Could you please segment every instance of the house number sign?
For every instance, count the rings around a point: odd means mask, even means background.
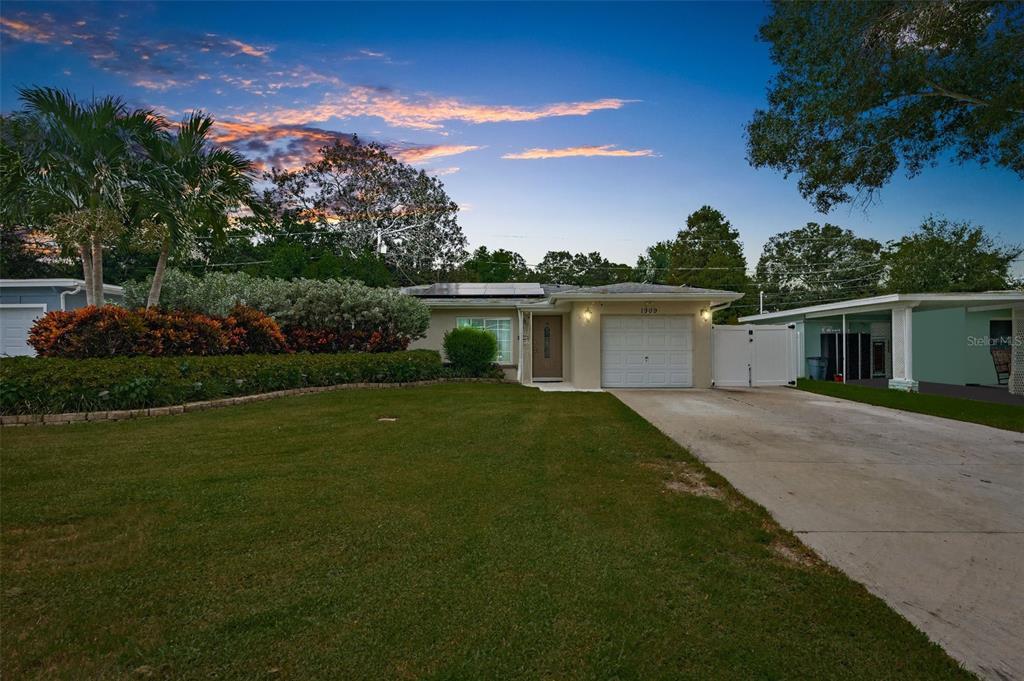
[[[640,309],[640,313],[643,315],[653,315],[658,313],[658,308],[648,303],[643,305]]]

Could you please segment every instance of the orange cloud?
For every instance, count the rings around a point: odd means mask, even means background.
[[[353,137],[349,134],[310,126],[296,125],[272,125],[242,121],[217,120],[211,140],[215,143],[230,146],[253,158],[257,166],[262,169],[273,167],[292,170],[300,167],[317,156],[321,148],[339,142],[343,144],[350,143]],[[411,145],[393,144],[388,146],[389,154],[406,163],[419,164],[435,159],[457,155],[482,148],[475,145]],[[459,169],[441,169],[437,174],[451,174]]]
[[[442,129],[444,121],[458,121],[476,124],[502,122],[523,122],[563,116],[585,116],[596,111],[618,109],[635,100],[608,98],[590,101],[558,103],[532,108],[507,105],[489,105],[468,103],[454,98],[421,97],[416,99],[389,91],[360,86],[351,88],[344,94],[327,96],[320,104],[305,108],[287,108],[264,112],[254,112],[240,117],[246,121],[298,125],[316,121],[360,116],[379,117],[392,126],[428,130]]]
[[[303,137],[326,141],[341,133],[334,133],[316,128],[306,128],[298,126],[273,126],[243,122],[217,120],[212,141],[222,144],[227,144],[254,138],[259,138],[265,140],[274,140],[295,137]]]
[[[399,148],[391,154],[403,162],[410,163],[418,163],[444,157],[456,155],[480,149],[480,146],[472,145],[451,145],[440,144],[436,145],[429,145],[404,148]]]
[[[0,17],[0,32],[18,40],[29,42],[42,43],[48,43],[54,38],[54,33],[38,26],[35,26],[24,21],[4,17]]]
[[[557,149],[533,148],[517,153],[503,154],[502,159],[519,160],[546,159],[576,157],[652,157],[657,155],[650,149],[631,150],[615,148],[615,145],[593,145],[589,146],[580,146]]]
[[[349,134],[312,127],[283,125],[278,126],[244,122],[218,120],[212,138],[215,143],[230,146],[252,158],[258,169],[265,170],[272,167],[285,170],[297,169],[316,156],[321,148],[339,142],[343,144],[351,142],[352,138]]]
[[[274,48],[259,47],[245,43],[236,39],[227,39],[225,44],[237,48],[238,52],[255,58],[264,58]]]

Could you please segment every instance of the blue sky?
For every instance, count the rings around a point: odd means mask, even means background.
[[[928,214],[973,220],[1008,241],[1024,241],[1024,192],[1019,178],[999,168],[949,164],[928,170],[911,181],[899,175],[868,209],[841,207],[824,217],[798,195],[795,179],[747,165],[742,127],[763,100],[773,66],[755,34],[768,9],[760,3],[431,4],[223,3],[3,3],[0,96],[4,112],[17,107],[17,86],[50,84],[80,94],[115,94],[175,116],[199,107],[221,120],[220,138],[267,163],[295,165],[333,135],[353,133],[389,144],[401,158],[441,176],[451,196],[463,207],[460,222],[472,245],[514,249],[534,264],[548,250],[599,251],[614,260],[632,263],[647,245],[673,236],[688,214],[706,203],[721,209],[740,231],[751,267],[769,235],[813,221],[835,223],[884,241],[911,231]]]

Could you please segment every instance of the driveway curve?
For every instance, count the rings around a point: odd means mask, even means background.
[[[767,508],[778,521],[824,558],[887,602],[975,673],[993,679],[1024,679],[1024,485],[1024,434],[822,396],[787,388],[697,390],[619,390],[612,393],[731,482],[739,491]]]

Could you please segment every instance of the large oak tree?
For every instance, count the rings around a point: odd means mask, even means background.
[[[377,253],[407,279],[412,280],[426,272],[451,270],[464,259],[466,239],[457,221],[458,206],[447,194],[439,180],[392,157],[382,145],[353,138],[353,142],[338,142],[321,150],[320,157],[295,171],[272,171],[268,178],[274,186],[266,196],[279,222],[309,226],[309,230],[335,235],[349,254]]]
[[[760,37],[771,45],[771,57],[780,70],[769,86],[767,109],[756,111],[748,129],[748,159],[755,167],[768,167],[799,176],[799,191],[821,211],[855,198],[868,201],[902,165],[910,176],[946,158],[996,164],[1024,177],[1024,2],[895,1],[773,2],[773,12],[761,28]]]
[[[878,241],[859,237],[850,230],[830,224],[807,223],[804,227],[776,234],[767,241],[757,265],[755,277],[756,285],[764,292],[766,312],[805,305],[871,295],[878,292],[882,276],[881,245]]]
[[[886,266],[886,289],[891,292],[904,293],[962,291],[970,292],[1006,289],[1023,282],[1015,282],[1010,270],[1012,262],[1024,252],[1024,247],[1000,244],[981,227],[965,222],[954,222],[947,219],[934,217],[928,219],[914,232],[891,244],[882,258]]]

